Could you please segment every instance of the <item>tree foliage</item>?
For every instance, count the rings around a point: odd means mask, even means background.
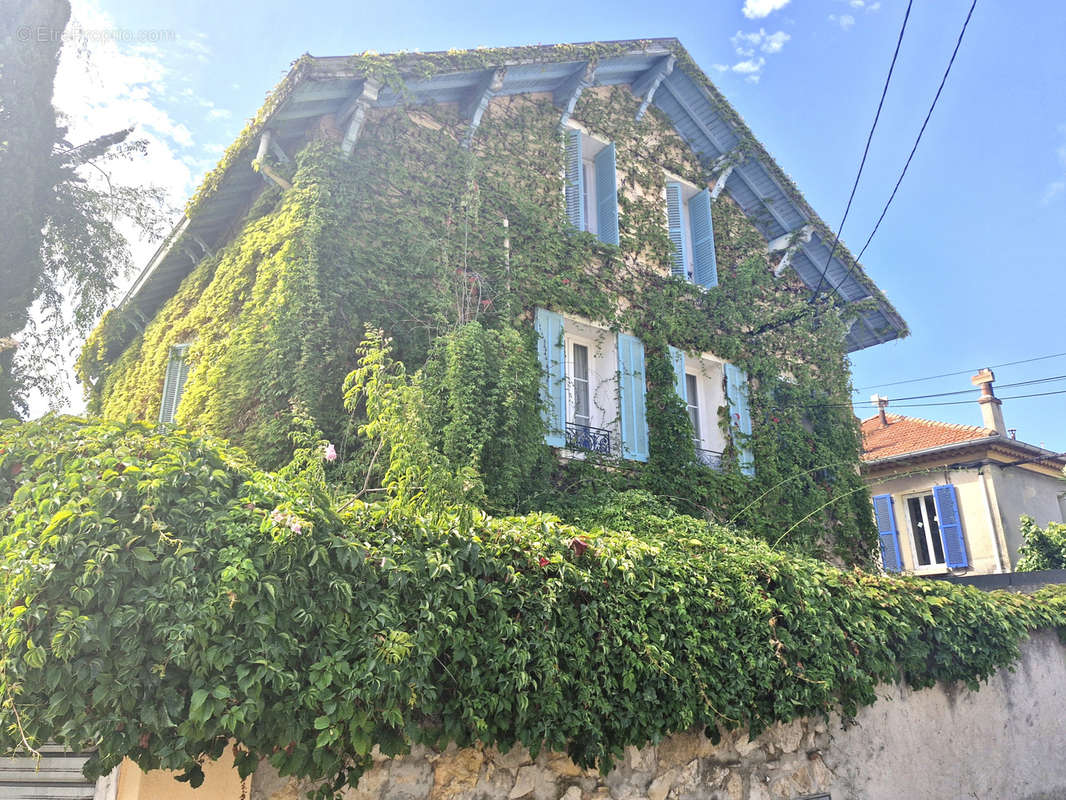
[[[0,281],[5,289],[0,295],[0,418],[26,413],[26,393],[35,388],[56,401],[65,388],[58,367],[74,334],[86,334],[114,298],[116,283],[132,268],[127,240],[118,227],[122,219],[150,235],[158,235],[166,210],[161,191],[149,186],[130,187],[112,183],[108,172],[114,161],[144,155],[145,142],[128,139],[131,130],[118,131],[75,146],[68,141],[66,128],[59,124],[52,100],[57,64],[70,9],[68,0],[0,0],[0,243]]]
[[[1040,528],[1031,516],[1021,516],[1020,529],[1023,543],[1019,551],[1019,559],[1015,571],[1024,572],[1055,569],[1066,569],[1066,524],[1050,521],[1045,528]]]

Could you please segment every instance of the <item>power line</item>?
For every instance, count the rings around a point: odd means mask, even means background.
[[[869,132],[862,157],[844,213],[837,231],[818,284],[809,302],[814,303],[822,287],[831,261],[839,242],[840,236],[852,204],[869,151],[874,133],[877,126],[897,59],[911,10],[913,0],[908,0],[908,4],[887,75],[874,119]]]
[[[833,288],[833,292],[837,291],[844,282],[852,273],[856,265],[861,259],[885,217],[890,206],[914,157],[918,146],[941,94],[958,52],[978,0],[973,0],[968,13],[966,17],[944,74],[913,146],[896,183],[875,225],[864,244],[843,278]]]
[[[973,388],[915,396],[910,396],[895,398],[885,398],[894,404],[903,401],[962,395],[978,391],[976,387]],[[1014,388],[1056,381],[1066,379],[1066,375],[1060,375],[1049,377],[996,385],[996,389]]]
[[[972,399],[959,401],[943,401],[924,403],[902,403],[890,402],[889,408],[916,408],[961,405],[969,405],[976,402]],[[821,402],[789,404],[791,407],[810,408],[854,408],[854,402],[837,402],[823,401]],[[1000,400],[1008,400],[1066,394],[1066,389],[1053,391],[996,397]],[[776,405],[775,408],[782,409],[790,406]]]
[[[870,389],[881,388],[911,383],[916,383],[943,378],[976,373],[981,367],[967,369],[930,376],[900,380],[872,385],[868,385],[854,389],[853,392],[858,392]],[[1052,354],[997,364],[986,368],[993,369],[1037,362],[1066,356],[1066,352]]]

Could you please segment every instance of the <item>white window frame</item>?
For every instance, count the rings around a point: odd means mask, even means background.
[[[724,361],[709,354],[698,356],[685,355],[685,365],[686,397],[688,393],[688,377],[693,376],[697,385],[698,396],[697,401],[700,423],[699,430],[693,438],[696,448],[722,454],[727,449],[729,441],[728,432],[721,426],[720,409],[728,405],[724,384]]]
[[[937,574],[949,572],[946,562],[946,554],[942,536],[940,532],[939,520],[934,517],[937,525],[937,535],[940,539],[940,548],[945,560],[939,562],[935,562],[936,554],[932,536],[928,507],[925,498],[929,498],[933,506],[933,515],[936,513],[935,499],[932,489],[922,491],[912,492],[902,495],[900,499],[908,537],[909,548],[914,574]],[[910,511],[910,503],[911,499],[917,499],[921,510],[926,546],[930,556],[930,564],[924,566],[919,563],[918,550],[916,537],[918,533],[914,528],[912,517]]]
[[[612,451],[619,451],[621,441],[620,412],[618,405],[618,368],[617,337],[612,332],[580,317],[564,315],[564,331],[563,340],[566,363],[566,425],[586,424],[575,420],[575,383],[574,344],[585,346],[588,354],[589,427],[603,429],[610,432]],[[582,450],[568,451],[576,455],[584,454]]]
[[[694,245],[689,206],[689,201],[702,190],[693,184],[664,170],[665,183],[678,183],[681,187],[681,214],[683,229],[683,234],[686,244],[685,282],[694,283]],[[668,214],[666,188],[664,184],[662,196],[664,219],[668,220]]]

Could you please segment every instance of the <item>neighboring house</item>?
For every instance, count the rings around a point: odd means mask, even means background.
[[[1040,524],[1066,521],[1066,456],[1016,440],[1012,431],[1005,428],[1001,405],[993,390],[994,373],[985,368],[971,379],[982,391],[979,402],[984,422],[983,427],[945,423],[886,413],[887,400],[880,399],[880,413],[861,422],[864,446],[862,472],[871,492],[885,570],[927,574],[954,572],[976,574],[1011,572],[1021,545],[1019,517],[1029,514]]]
[[[674,366],[674,385],[692,425],[692,442],[699,462],[752,475],[757,470],[752,428],[757,425],[748,375],[753,361],[745,340],[722,341],[723,353],[705,332],[713,319],[716,292],[729,291],[736,260],[719,263],[721,252],[735,253],[735,231],[716,231],[712,214],[729,206],[755,234],[766,274],[803,301],[815,290],[857,306],[828,363],[808,372],[846,376],[845,353],[899,338],[907,327],[675,39],[351,58],[301,58],[190,203],[189,212],[146,267],[116,311],[105,320],[82,356],[92,412],[180,422],[234,439],[265,459],[284,456],[288,403],[298,399],[330,436],[348,418],[338,407],[339,383],[349,367],[365,321],[400,337],[404,356],[417,351],[423,359],[433,333],[448,327],[428,301],[399,302],[396,289],[381,286],[442,285],[459,272],[477,294],[475,311],[507,307],[519,309],[507,324],[534,323],[543,375],[546,442],[566,457],[589,453],[647,462],[650,452],[647,339],[634,321],[632,298],[652,282],[693,310],[686,330],[660,318],[640,320],[642,330],[659,328]],[[595,268],[564,264],[566,253],[558,249],[549,262],[530,255],[539,235],[482,211],[473,230],[485,244],[467,247],[455,262],[462,265],[433,274],[424,252],[440,241],[411,243],[410,258],[374,258],[393,232],[405,236],[410,216],[433,195],[421,195],[404,206],[405,189],[393,186],[370,198],[357,193],[374,178],[373,168],[397,153],[411,124],[414,136],[459,143],[479,160],[469,196],[505,195],[491,160],[530,165],[529,172],[507,179],[529,181],[523,198],[512,198],[510,213],[537,218],[517,200],[541,202],[542,219],[566,215],[572,228],[592,235],[573,239],[593,243]],[[256,231],[262,217],[301,189],[291,182],[306,149],[328,141],[366,180],[346,193],[316,188],[319,197],[345,199],[311,215],[315,223],[294,225],[278,246]],[[600,302],[595,287],[571,302],[563,293],[596,269],[639,274],[632,285],[611,287],[612,299]],[[302,273],[277,276],[280,251],[326,255]],[[424,185],[445,192],[450,179],[428,164],[401,163],[424,172]],[[442,213],[434,232],[454,230],[467,201]],[[501,127],[512,117],[528,128],[499,147]],[[484,258],[475,272],[465,259],[491,246],[500,257]],[[348,241],[355,224],[380,223],[372,235]],[[278,286],[303,287],[314,302],[278,294]],[[774,378],[794,370],[796,356],[784,354]],[[751,306],[768,315],[768,300],[753,300]],[[474,318],[464,307],[451,325]],[[785,330],[780,339],[786,347],[796,340]]]

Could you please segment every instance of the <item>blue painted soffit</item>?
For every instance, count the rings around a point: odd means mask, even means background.
[[[709,163],[734,151],[744,155],[729,175],[724,188],[769,241],[813,225],[814,234],[791,254],[791,266],[812,290],[822,282],[822,293],[834,290],[844,302],[872,301],[857,319],[848,336],[848,351],[858,350],[907,335],[907,325],[863,271],[840,245],[821,280],[832,234],[720,94],[693,63],[676,38],[605,43],[611,54],[597,56],[593,86],[631,85],[661,69],[665,59],[674,54],[678,65],[661,80],[653,96],[653,105],[666,114],[689,145]],[[185,218],[168,237],[122,301],[142,323],[149,320],[201,258],[223,244],[262,186],[263,177],[251,167],[260,133],[269,129],[274,140],[290,151],[303,140],[308,122],[325,114],[341,114],[362,91],[365,80],[348,57],[306,58],[299,60],[257,118],[242,135],[245,146],[223,169],[214,189],[204,194],[191,218]],[[515,50],[501,52],[500,62],[493,61],[493,50],[475,51],[482,65],[475,69],[405,79],[405,97],[384,86],[371,106],[386,107],[402,104],[471,103],[474,94],[484,91],[497,67],[507,67],[495,96],[560,90],[583,73],[588,62],[574,55],[581,45],[520,48],[521,58],[516,59]],[[417,65],[419,54],[409,54],[410,63]]]

